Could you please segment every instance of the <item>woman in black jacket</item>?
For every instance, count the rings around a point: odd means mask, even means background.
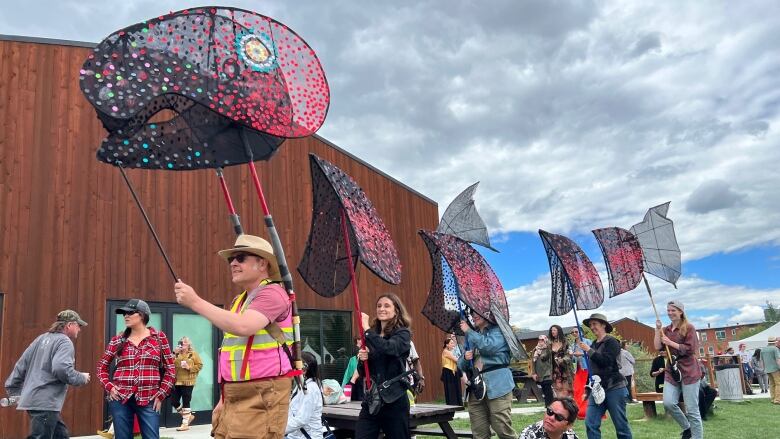
[[[396,294],[388,293],[379,297],[376,304],[377,318],[369,326],[369,315],[362,314],[363,327],[367,328],[365,332],[366,346],[358,352],[359,365],[357,369],[361,375],[365,372],[362,362],[368,361],[371,386],[377,386],[404,373],[407,359],[409,355],[411,335],[410,328],[411,318]],[[387,439],[409,439],[409,414],[410,406],[403,381],[397,381],[392,385],[391,394],[400,396],[392,402],[384,402],[378,414],[370,415],[368,401],[372,392],[367,390],[356,427],[356,439],[377,438],[381,429]]]
[[[590,346],[582,342],[578,343],[580,347],[587,354],[592,377],[598,376],[605,396],[603,401],[597,403],[594,397],[597,392],[593,391],[589,397],[586,418],[586,431],[589,439],[601,439],[601,433],[600,429],[602,416],[608,410],[616,431],[618,439],[631,439],[632,435],[626,414],[626,401],[628,397],[627,384],[623,375],[619,372],[618,359],[621,350],[620,343],[617,339],[607,334],[612,332],[612,327],[603,314],[593,313],[590,318],[584,320],[583,324],[590,327],[597,340]]]

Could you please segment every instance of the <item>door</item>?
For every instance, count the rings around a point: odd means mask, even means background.
[[[216,365],[217,351],[221,334],[219,330],[203,317],[175,303],[153,302],[148,302],[152,313],[148,325],[164,332],[167,336],[173,348],[184,335],[191,340],[193,348],[197,351],[203,361],[203,367],[198,375],[191,402],[191,409],[195,414],[195,420],[193,424],[211,423],[211,411],[219,397],[216,376]],[[116,310],[125,304],[126,300],[110,300],[106,309],[108,311],[106,341],[124,329],[124,323],[123,316],[115,314]],[[160,423],[161,427],[174,427],[180,425],[181,417],[174,409],[171,403],[171,399],[167,398],[162,406]],[[107,404],[104,408],[105,417],[108,418]]]

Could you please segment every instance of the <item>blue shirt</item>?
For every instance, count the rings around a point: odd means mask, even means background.
[[[510,360],[510,349],[497,325],[490,324],[482,331],[469,330],[465,335],[471,349],[476,351],[475,360],[481,360],[483,370],[497,366],[502,366],[501,368],[482,373],[488,399],[496,399],[509,393],[514,389],[515,385],[511,372],[508,367]],[[458,361],[458,365],[463,371],[471,370],[471,363],[462,356]]]
[[[584,355],[580,356],[576,356],[572,355],[573,362],[577,365],[583,370],[587,369],[585,357]],[[572,345],[570,349],[571,353],[584,353],[584,351],[580,348],[578,344],[579,342],[579,338],[577,338]],[[583,338],[584,343],[589,346],[592,346],[592,341],[587,338]]]

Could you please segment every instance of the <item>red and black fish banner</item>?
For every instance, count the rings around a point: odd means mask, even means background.
[[[386,227],[372,203],[353,179],[333,164],[310,153],[310,161],[313,196],[313,208],[311,228],[306,248],[298,270],[305,282],[318,294],[325,297],[333,297],[341,293],[350,282],[349,263],[355,267],[359,260],[384,281],[397,285],[401,280],[401,266],[397,251]],[[347,255],[341,225],[341,216],[342,208],[347,217],[351,255]]]
[[[617,227],[596,229],[592,231],[596,238],[602,251],[608,274],[610,297],[614,297],[625,292],[633,290],[638,285],[642,278],[643,266],[643,254],[638,240],[630,231]]]
[[[329,105],[329,87],[319,60],[310,46],[287,26],[268,17],[237,8],[205,7],[178,11],[133,25],[113,33],[98,44],[81,67],[80,87],[109,133],[97,152],[98,160],[130,168],[181,170],[223,167],[270,158],[285,138],[305,137],[313,134],[323,124]],[[162,110],[171,110],[155,118]]]
[[[565,236],[549,233],[543,230],[538,230],[546,252],[550,268],[552,289],[550,311],[549,316],[561,316],[572,310],[572,298],[576,305],[577,310],[589,310],[597,308],[603,303],[604,296],[602,283],[597,271],[588,257],[576,243]]]
[[[422,314],[436,326],[448,333],[461,333],[458,325],[461,319],[460,310],[467,308],[474,311],[487,320],[496,323],[493,313],[499,313],[505,322],[509,320],[508,307],[503,287],[491,267],[477,251],[467,242],[455,236],[443,233],[420,230],[418,233],[425,243],[431,257],[433,268],[432,284]]]

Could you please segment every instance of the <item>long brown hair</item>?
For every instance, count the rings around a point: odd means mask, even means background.
[[[376,303],[383,298],[387,298],[393,303],[395,311],[395,315],[387,324],[383,333],[381,323],[376,317],[374,320],[371,327],[378,333],[384,335],[392,333],[395,329],[403,327],[407,328],[411,328],[411,318],[406,309],[397,295],[393,293],[386,293],[378,296]]]

